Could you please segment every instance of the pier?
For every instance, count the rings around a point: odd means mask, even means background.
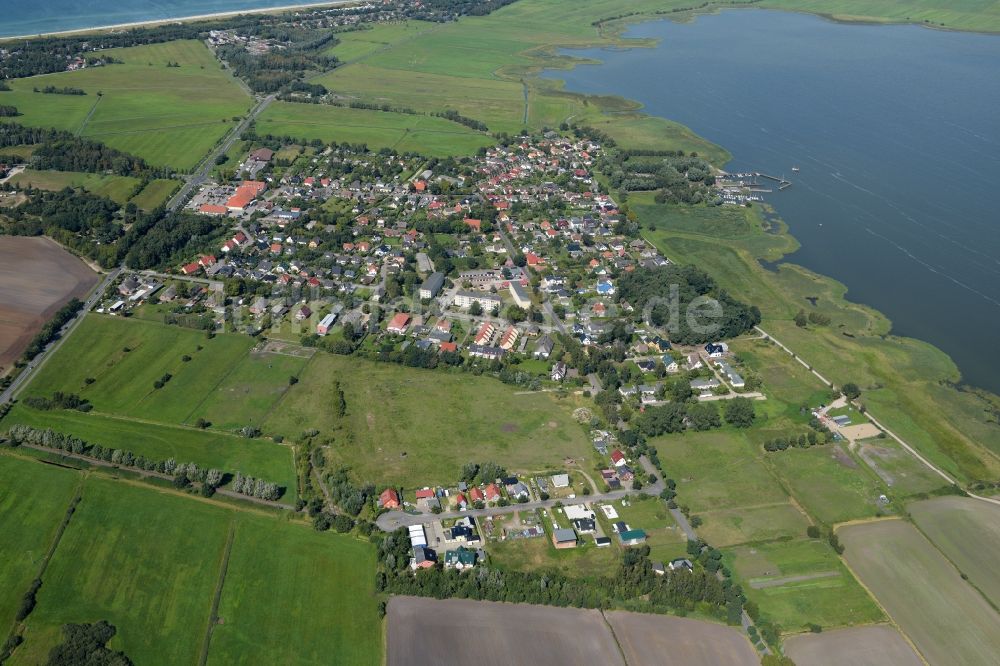
[[[790,187],[792,183],[782,177],[778,177],[763,173],[759,172],[754,173],[755,176],[775,181],[779,183],[778,187],[779,191]]]

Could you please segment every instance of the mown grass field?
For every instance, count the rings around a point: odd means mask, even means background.
[[[382,645],[382,624],[377,614],[377,601],[374,588],[375,549],[363,542],[347,537],[317,533],[307,526],[240,515],[219,610],[221,622],[214,630],[208,664],[264,663],[324,664],[337,663],[375,666],[381,663]]]
[[[297,439],[304,430],[319,429],[321,438],[332,440],[326,455],[333,465],[348,465],[360,479],[402,485],[408,488],[453,481],[466,462],[494,460],[513,470],[557,469],[565,457],[589,456],[590,445],[583,428],[571,418],[575,405],[570,399],[560,400],[551,394],[522,394],[492,378],[439,371],[428,371],[332,355],[317,354],[265,423],[265,432]],[[335,386],[338,380],[346,396],[346,415],[341,420],[335,412]]]
[[[105,479],[91,478],[85,484],[84,495],[44,576],[36,608],[27,621],[26,642],[15,654],[14,663],[39,663],[60,637],[60,627],[67,622],[92,622],[105,618],[119,629],[111,645],[126,652],[136,663],[196,663],[208,620],[231,514],[215,507]]]
[[[0,455],[0,514],[3,518],[3,537],[0,541],[0,625],[5,632],[12,625],[24,594],[40,570],[46,553],[77,489],[79,478],[77,474],[69,470],[7,455]]]
[[[96,195],[107,197],[120,204],[126,203],[132,196],[140,182],[137,178],[75,172],[51,171],[39,171],[28,169],[10,179],[10,184],[20,188],[31,187],[38,189],[57,191],[69,187],[74,189],[79,188]]]
[[[996,605],[1000,606],[1000,577],[996,565],[996,555],[1000,550],[1000,508],[979,500],[959,497],[940,497],[910,504],[907,508],[916,525],[973,584]]]
[[[250,106],[250,98],[221,66],[204,44],[196,40],[181,40],[168,43],[109,50],[110,54],[125,63],[10,81],[12,90],[4,94],[5,104],[15,105],[23,115],[16,118],[19,123],[67,130],[144,158],[152,164],[186,170],[192,168],[233,125],[232,117],[243,115]],[[48,86],[81,88],[88,93],[84,96],[34,93],[32,88]],[[168,62],[178,63],[180,67],[167,67]]]
[[[991,664],[1000,652],[1000,615],[959,574],[953,565],[911,524],[897,520],[851,525],[838,530],[848,564],[931,664]]]
[[[798,539],[793,541],[739,546],[724,551],[724,560],[736,573],[748,598],[757,603],[767,617],[781,626],[784,631],[793,633],[805,629],[807,624],[812,623],[828,628],[871,623],[885,619],[879,607],[844,565],[829,545],[821,540]]]
[[[262,135],[289,136],[306,141],[320,138],[324,143],[339,142],[365,144],[372,150],[391,148],[401,152],[417,152],[436,157],[474,154],[478,148],[494,144],[492,137],[445,119],[420,115],[356,109],[316,104],[301,104],[285,102],[276,102],[267,108],[257,120],[257,132]]]
[[[60,640],[60,627],[67,622],[89,622],[106,619],[118,628],[110,647],[123,650],[137,663],[198,663],[203,653],[213,598],[222,573],[225,545],[232,529],[233,541],[219,608],[220,623],[215,629],[207,656],[208,663],[381,663],[381,628],[374,589],[374,548],[348,537],[317,533],[303,524],[236,511],[213,503],[91,475],[85,480],[83,497],[44,576],[37,606],[26,622],[25,643],[14,653],[11,664],[42,664],[50,648]],[[58,498],[51,470],[38,463],[18,461],[20,465],[36,466],[49,481],[37,484],[40,493],[47,488],[53,501]],[[54,529],[66,509],[53,510],[39,533]],[[0,474],[10,475],[9,457],[0,457]],[[69,476],[71,492],[80,474],[55,470]],[[31,521],[36,527],[46,514],[40,513]],[[43,507],[52,501],[35,497]]]
[[[130,450],[135,454],[158,460],[173,458],[179,462],[193,462],[202,467],[214,467],[230,473],[240,472],[271,481],[285,487],[286,492],[281,501],[294,502],[296,485],[292,465],[292,453],[289,448],[264,439],[248,439],[229,434],[134,420],[123,417],[115,417],[69,411],[37,411],[18,404],[0,424],[0,430],[5,430],[16,422],[42,429],[47,428],[76,436],[90,443]]]

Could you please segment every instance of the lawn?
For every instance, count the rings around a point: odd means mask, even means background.
[[[647,535],[646,543],[650,548],[650,558],[655,561],[668,562],[673,559],[686,556],[687,537],[676,523],[663,500],[653,497],[638,495],[629,499],[629,506],[625,506],[620,502],[613,502],[612,505],[619,515],[619,520],[623,520],[633,529],[643,529]],[[608,530],[608,534],[616,544],[618,539]],[[594,512],[603,520],[604,515],[599,509]],[[601,521],[607,523],[615,521]]]
[[[105,479],[91,478],[86,482],[83,497],[44,576],[36,608],[27,621],[26,642],[15,654],[14,664],[40,663],[51,647],[60,641],[60,627],[67,622],[94,622],[105,618],[119,630],[110,646],[123,650],[136,663],[196,664],[208,621],[231,513],[209,505]]]
[[[248,439],[232,435],[192,428],[137,421],[122,417],[113,417],[69,411],[36,411],[21,405],[17,405],[0,423],[0,429],[5,430],[15,423],[21,423],[38,428],[50,428],[56,431],[74,435],[92,444],[129,450],[136,454],[159,460],[173,458],[179,462],[193,462],[204,468],[216,468],[229,473],[240,472],[274,482],[287,489],[282,501],[293,502],[297,494],[291,449],[264,439]]]
[[[441,118],[401,113],[355,109],[325,105],[276,102],[267,108],[257,120],[257,132],[261,135],[291,136],[304,141],[319,139],[326,143],[335,142],[358,144],[365,144],[372,150],[391,148],[401,152],[415,152],[436,157],[474,154],[479,147],[493,145],[493,139],[485,134]]]
[[[192,422],[198,418],[197,407],[246,356],[255,341],[245,335],[220,334],[209,340],[203,332],[165,324],[91,314],[40,371],[28,388],[27,394],[47,396],[57,390],[76,393],[93,403],[95,412],[128,416],[168,423]],[[167,374],[172,376],[161,389],[156,389],[153,384]]]
[[[558,469],[564,458],[589,455],[590,446],[582,427],[572,419],[573,403],[550,394],[518,394],[515,389],[491,378],[441,371],[430,371],[318,353],[265,423],[265,432],[296,438],[305,430],[319,429],[321,438],[333,440],[327,456],[336,465],[349,465],[360,479],[413,487],[454,481],[466,462],[494,460],[512,470]],[[346,415],[339,419],[334,407],[336,383],[340,383],[346,399]]]
[[[823,629],[876,622],[884,619],[884,614],[824,540],[798,540],[749,545],[724,550],[724,561],[735,573],[749,599],[759,605],[763,615],[789,632],[802,630],[810,623],[819,624]]]
[[[934,664],[992,664],[1000,650],[1000,615],[959,574],[953,565],[912,525],[901,520],[886,520],[870,523],[847,526],[837,530],[844,547],[847,563],[879,601],[902,631],[907,634],[928,661]]]
[[[81,477],[74,471],[8,455],[0,455],[0,514],[4,526],[3,537],[0,541],[0,625],[5,632],[12,625],[23,595],[40,570],[43,559],[65,515]]]
[[[167,43],[108,50],[110,54],[125,63],[11,81],[12,92],[4,93],[5,104],[14,104],[23,115],[15,119],[22,124],[64,129],[141,157],[156,166],[169,166],[182,170],[192,169],[233,125],[232,117],[243,115],[250,106],[251,99],[221,66],[204,44],[196,40],[182,40]],[[49,85],[81,88],[88,93],[82,96],[34,93],[33,88]],[[168,62],[178,63],[180,67],[167,67]]]
[[[39,171],[28,169],[11,179],[10,183],[15,186],[23,188],[28,186],[38,189],[57,191],[69,187],[74,189],[79,188],[96,195],[106,197],[120,204],[125,204],[136,190],[140,183],[140,179],[124,176],[115,176],[75,172],[51,171]]]
[[[810,514],[820,521],[829,524],[873,516],[893,511],[892,507],[878,507],[878,495],[891,492],[878,478],[844,450],[840,444],[832,443],[803,449],[795,448],[767,454],[766,459],[783,479],[797,499]]]
[[[957,497],[941,497],[911,504],[907,508],[916,525],[973,584],[996,605],[1000,606],[1000,579],[996,566],[996,555],[1000,550],[1000,510],[996,507],[979,500]]]
[[[240,516],[219,609],[220,623],[213,632],[208,664],[267,663],[376,665],[382,663],[382,626],[377,611],[377,599],[374,588],[375,549],[363,542],[346,536],[319,534],[306,526],[250,516]]]

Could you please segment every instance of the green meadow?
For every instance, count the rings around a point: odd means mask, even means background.
[[[4,518],[3,537],[0,542],[0,625],[5,632],[13,622],[22,597],[40,570],[45,556],[75,494],[80,480],[77,474],[69,470],[7,455],[0,455],[0,513]]]
[[[535,470],[560,467],[564,458],[587,456],[591,449],[584,428],[571,418],[575,402],[548,394],[522,394],[492,378],[440,371],[430,371],[327,354],[317,354],[265,423],[264,432],[297,439],[303,431],[317,429],[321,438],[331,443],[325,453],[332,464],[350,466],[357,478],[412,488],[455,480],[466,462],[494,460],[513,470]],[[342,419],[334,410],[337,381],[345,394],[346,412]]]
[[[404,21],[396,23],[380,23],[372,25],[368,28],[338,34],[338,43],[325,52],[329,55],[333,55],[343,62],[352,62],[370,55],[387,47],[412,38],[424,32],[435,30],[439,25],[421,21]]]
[[[891,22],[926,24],[932,27],[981,32],[1000,32],[1000,4],[989,0],[909,0],[902,2],[891,0],[763,0],[759,6],[777,9],[811,12],[842,21]]]
[[[68,187],[75,189],[79,188],[96,195],[107,197],[120,204],[125,204],[131,197],[140,183],[139,179],[125,176],[111,176],[107,175],[75,172],[51,171],[40,171],[27,169],[10,180],[11,185],[23,188],[30,187],[38,189],[58,191]]]
[[[724,561],[740,579],[746,596],[761,608],[765,617],[778,624],[786,632],[805,630],[808,623],[817,624],[825,629],[878,622],[884,619],[884,614],[826,542],[819,540],[799,540],[785,542],[748,545],[724,550]]]
[[[262,135],[291,136],[304,141],[319,139],[325,143],[338,142],[365,144],[371,149],[391,148],[401,152],[417,152],[436,157],[473,154],[478,148],[494,144],[492,137],[445,119],[420,115],[356,109],[317,104],[300,104],[285,102],[276,102],[268,107],[257,120],[257,132]]]
[[[188,170],[195,166],[221,137],[231,129],[234,117],[243,115],[250,106],[251,99],[221,66],[204,44],[195,40],[182,40],[168,43],[109,50],[110,54],[124,63],[14,80],[10,82],[12,91],[4,93],[4,103],[16,106],[23,115],[15,119],[22,124],[63,129],[143,158],[153,165]],[[35,93],[32,89],[49,86],[81,88],[88,93],[83,96]],[[180,67],[167,67],[167,62],[177,63]]]
[[[135,663],[230,663],[265,662],[381,664],[382,634],[374,588],[374,548],[349,537],[317,533],[304,524],[257,516],[181,495],[94,476],[86,478],[82,499],[45,573],[35,609],[25,622],[24,642],[11,657],[12,664],[38,664],[59,640],[63,623],[107,620],[118,628],[110,647],[124,651]],[[49,481],[37,484],[39,496],[47,487],[51,499],[35,497],[39,506],[53,508],[30,518],[41,534],[49,535],[65,513],[65,506],[55,507],[55,500],[67,500],[81,475],[66,470],[69,492],[55,493],[54,473],[35,461],[17,461],[16,465],[37,468]],[[214,597],[221,585],[218,624],[207,642]],[[0,474],[5,478],[23,473],[0,456]],[[9,595],[4,585],[3,601],[24,593],[21,585]],[[18,487],[31,499],[32,489]]]
[[[141,209],[148,211],[166,203],[171,195],[180,187],[180,182],[176,180],[166,179],[156,179],[151,181],[136,195],[130,201]]]

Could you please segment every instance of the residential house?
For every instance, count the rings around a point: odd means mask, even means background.
[[[569,486],[570,482],[569,475],[565,473],[561,474],[556,474],[551,476],[553,487],[558,488],[565,488]]]
[[[443,273],[439,272],[434,272],[424,282],[419,289],[419,299],[430,299],[435,298],[443,287],[445,277]]]
[[[576,533],[573,529],[562,528],[553,530],[553,545],[558,549],[575,548],[577,545],[577,537]]]
[[[554,341],[546,334],[539,338],[532,356],[536,359],[548,359],[552,352],[554,347]]]
[[[640,529],[631,529],[619,533],[619,538],[622,544],[628,546],[635,545],[639,545],[645,542],[647,536],[644,530]]]
[[[566,364],[558,360],[553,366],[551,370],[551,381],[562,381],[565,379],[567,372],[567,368]]]
[[[399,334],[400,335],[405,334],[411,320],[410,314],[402,313],[397,313],[389,323],[386,330],[391,333]]]
[[[615,467],[621,467],[626,465],[627,463],[626,457],[624,455],[619,449],[614,449],[611,454],[611,460]]]
[[[386,488],[380,495],[378,501],[379,507],[387,509],[396,509],[400,507],[400,499],[396,490],[392,488]]]
[[[437,561],[437,557],[435,552],[425,546],[413,546],[412,551],[411,568],[415,570],[422,569],[432,568]]]
[[[444,565],[447,568],[454,568],[460,570],[468,569],[475,567],[478,559],[478,552],[464,547],[460,545],[457,549],[446,551]]]

